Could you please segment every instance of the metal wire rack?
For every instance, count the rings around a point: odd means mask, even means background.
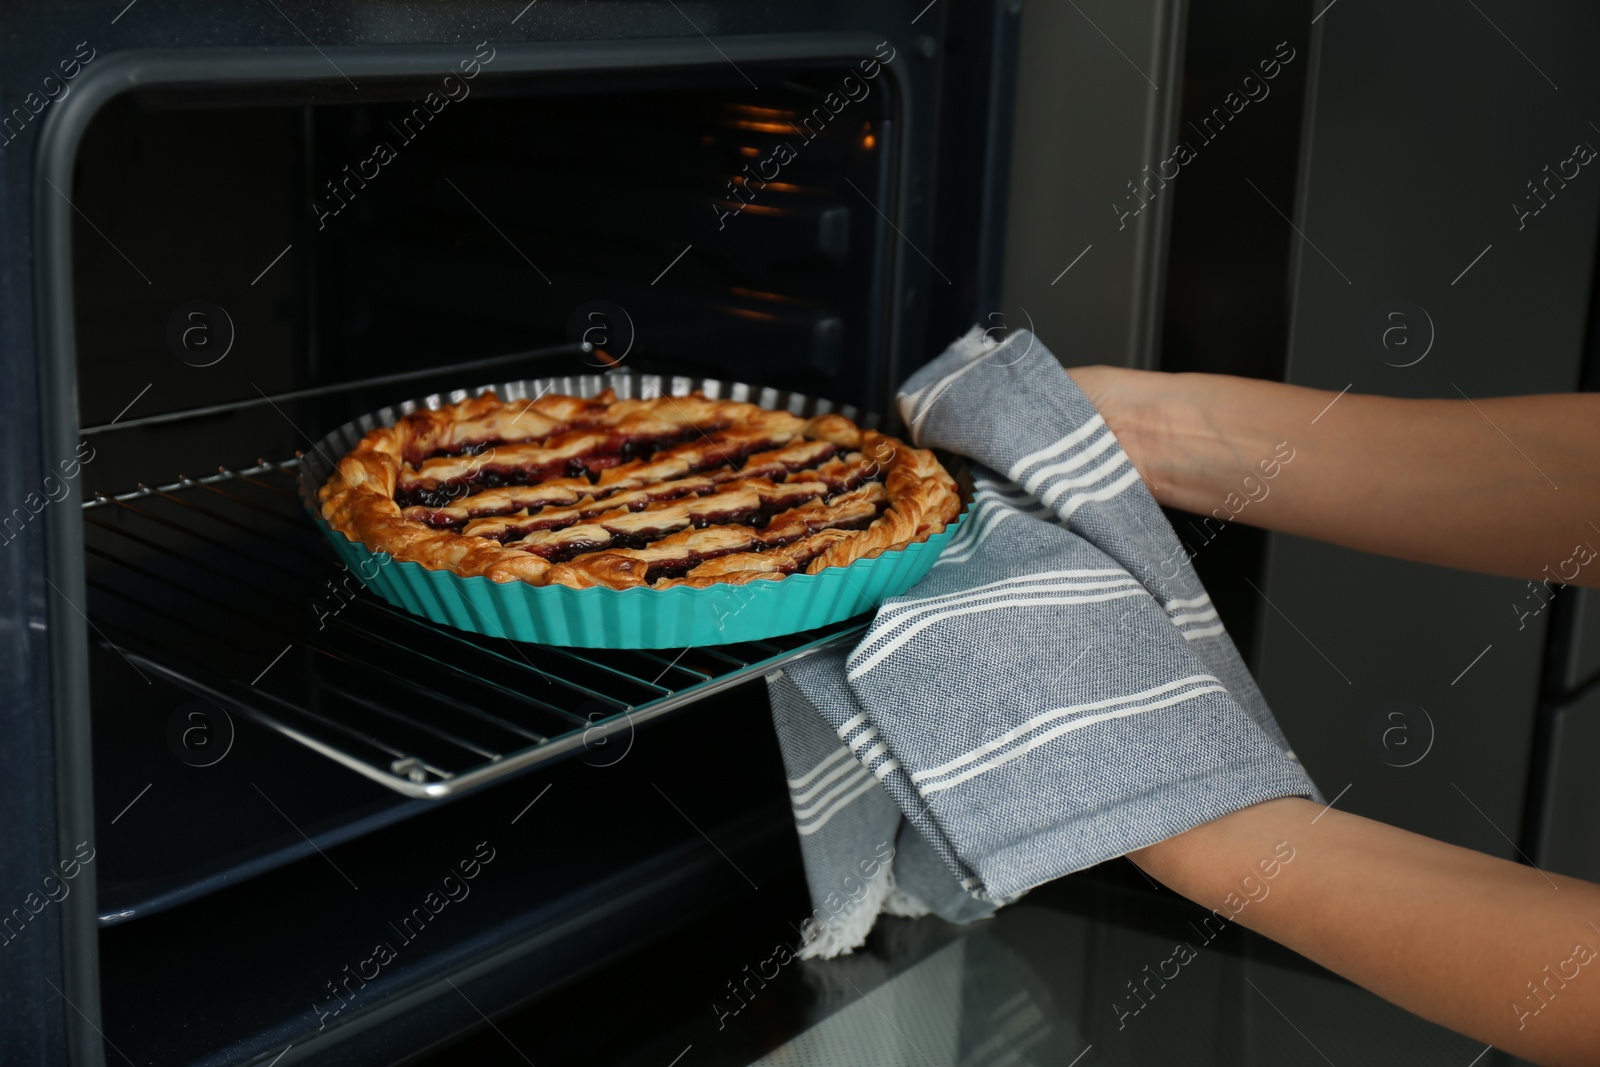
[[[770,641],[668,652],[555,648],[457,631],[408,615],[367,592],[357,577],[341,567],[295,495],[298,458],[95,498],[83,504],[90,619],[99,639],[139,667],[255,720],[402,794],[430,799],[455,794],[584,748],[597,763],[617,759],[636,726],[857,634],[863,619]]]

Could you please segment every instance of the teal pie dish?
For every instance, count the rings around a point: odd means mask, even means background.
[[[775,580],[664,589],[546,586],[462,576],[375,552],[332,528],[321,516],[316,493],[332,474],[337,461],[372,429],[392,424],[413,410],[447,405],[482,392],[483,388],[438,394],[386,408],[338,428],[301,457],[300,498],[346,568],[370,591],[394,606],[440,625],[514,641],[583,648],[681,648],[749,642],[807,631],[862,615],[915,586],[927,574],[966,516],[965,508],[945,529],[922,542],[812,574],[792,574]],[[806,416],[836,412],[869,427],[876,421],[849,407],[782,391],[700,378],[613,373],[516,381],[488,386],[506,401],[553,392],[590,397],[612,387],[619,398],[685,395],[698,390],[711,397],[745,401]]]

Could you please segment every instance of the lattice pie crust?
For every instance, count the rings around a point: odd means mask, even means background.
[[[609,389],[592,400],[558,394],[504,403],[491,391],[438,410],[421,410],[368,434],[343,460],[319,493],[324,519],[348,537],[395,559],[502,582],[613,588],[738,584],[840,566],[927,539],[955,518],[960,506],[956,483],[932,454],[833,414],[809,418],[701,395],[618,401]]]

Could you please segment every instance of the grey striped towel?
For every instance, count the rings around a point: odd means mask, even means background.
[[[802,957],[830,957],[862,945],[878,914],[936,914],[957,922],[983,917],[1036,886],[1269,798],[1319,795],[1289,748],[1162,512],[1106,424],[1044,345],[1024,330],[995,345],[976,328],[902,386],[900,410],[916,442],[974,460],[974,505],[928,576],[906,595],[886,601],[859,645],[801,660],[767,677],[814,909],[803,929]]]

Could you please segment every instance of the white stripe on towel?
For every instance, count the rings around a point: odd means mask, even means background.
[[[1201,629],[1193,629],[1181,631],[1186,640],[1194,640],[1199,638],[1218,635],[1225,632],[1225,626],[1219,622],[1217,625]]]
[[[1057,509],[1057,513],[1061,519],[1066,520],[1085,504],[1110,499],[1141,479],[1137,469],[1130,469],[1126,474],[1105,488],[1082,494],[1076,494],[1070,498]]]
[[[1010,499],[1022,499],[1029,498],[1027,492],[1020,487],[1008,481],[1002,481],[980,476],[974,481],[974,486],[977,491],[992,493]]]
[[[860,734],[854,739],[848,742],[850,750],[854,753],[857,748],[870,742],[879,737],[879,734],[876,728],[869,728]]]
[[[1027,478],[1022,487],[1027,493],[1036,494],[1041,485],[1054,476],[1071,472],[1083,466],[1116,444],[1115,436],[1107,432],[1090,446],[1069,459],[1040,468]]]
[[[1218,614],[1215,607],[1206,611],[1189,614],[1176,614],[1171,616],[1172,622],[1180,628],[1186,625],[1218,619]]]
[[[882,626],[852,652],[847,662],[853,662],[866,655],[913,619],[926,613],[1001,597],[1033,597],[1070,591],[1122,589],[1142,591],[1143,587],[1137,580],[1124,574],[1121,578],[1107,580],[1045,581],[1008,588],[991,589],[986,592],[965,592],[897,606],[900,610],[887,618],[881,611],[878,619]],[[1059,603],[1051,600],[1032,601],[1011,601],[1011,603]]]
[[[793,789],[803,788],[820,774],[843,758],[848,757],[850,752],[842,747],[820,762],[809,771],[794,779],[788,779],[788,785]],[[865,715],[858,716],[864,721]]]
[[[960,599],[1001,587],[1025,583],[1044,582],[1057,579],[1121,577],[1133,580],[1122,568],[1081,568],[1043,572],[994,581],[956,592],[887,605],[880,610],[877,618],[880,622],[886,618],[900,612],[932,604]]]
[[[996,502],[984,501],[976,505],[957,538],[947,545],[934,566],[963,562],[971,558],[996,527],[1007,518],[1017,515],[1017,511]]]
[[[1053,445],[1026,455],[1017,461],[1007,472],[1011,482],[1021,483],[1024,472],[1036,463],[1049,459],[1061,454],[1089,437],[1105,424],[1103,417],[1097,413],[1081,427],[1067,435]]]
[[[879,788],[879,782],[870,776],[859,788],[837,801],[834,806],[809,825],[801,825],[797,827],[799,835],[808,836],[821,830],[838,812],[863,795],[875,788]]]
[[[852,769],[860,766],[855,760],[848,760],[841,763],[832,771],[804,790],[791,790],[791,803],[795,805],[805,805],[840,778],[850,774]]]
[[[884,754],[888,751],[888,747],[885,742],[879,741],[858,756],[859,761],[864,765],[870,766],[873,760]]]
[[[848,672],[847,679],[851,681],[857,680],[924,629],[944,619],[982,612],[1020,606],[1044,606],[1073,603],[1096,603],[1136,596],[1149,596],[1148,592],[1141,585],[1136,588],[1091,596],[1023,598],[972,605],[940,612],[914,623],[859,665]]]
[[[1009,507],[1031,516],[1042,517],[1051,516],[1051,512],[1037,501],[1026,495],[1012,497],[990,488],[979,487],[975,489],[974,498],[976,502],[993,505],[997,504]]]
[[[1093,485],[1101,481],[1122,466],[1131,463],[1127,454],[1121,451],[1081,476],[1053,481],[1040,497],[1045,506],[1053,508],[1056,504],[1069,490]]]
[[[1022,723],[980,746],[943,764],[914,773],[910,776],[915,783],[945,775],[965,765],[1002,749],[1052,720],[1085,712],[1097,711],[1162,696],[1184,687],[1221,682],[1214,675],[1200,673],[1139,692],[1046,711]]]
[[[982,364],[985,351],[976,352],[965,365],[929,386],[931,393],[925,402],[916,403],[916,411],[907,421],[908,427],[912,432],[913,439],[923,420],[943,393],[961,377]]]
[[[1128,717],[1168,707],[1211,693],[1227,693],[1225,687],[1218,685],[1198,689],[1145,705],[1105,712],[1069,720],[992,759],[946,779],[919,787],[923,796],[956,786],[967,780],[989,772],[1024,755],[1065,734],[1110,720]]]
[[[852,769],[853,773],[834,785],[814,800],[804,805],[793,805],[796,819],[808,819],[827,807],[839,797],[864,781],[877,782],[865,768],[856,763]]]

